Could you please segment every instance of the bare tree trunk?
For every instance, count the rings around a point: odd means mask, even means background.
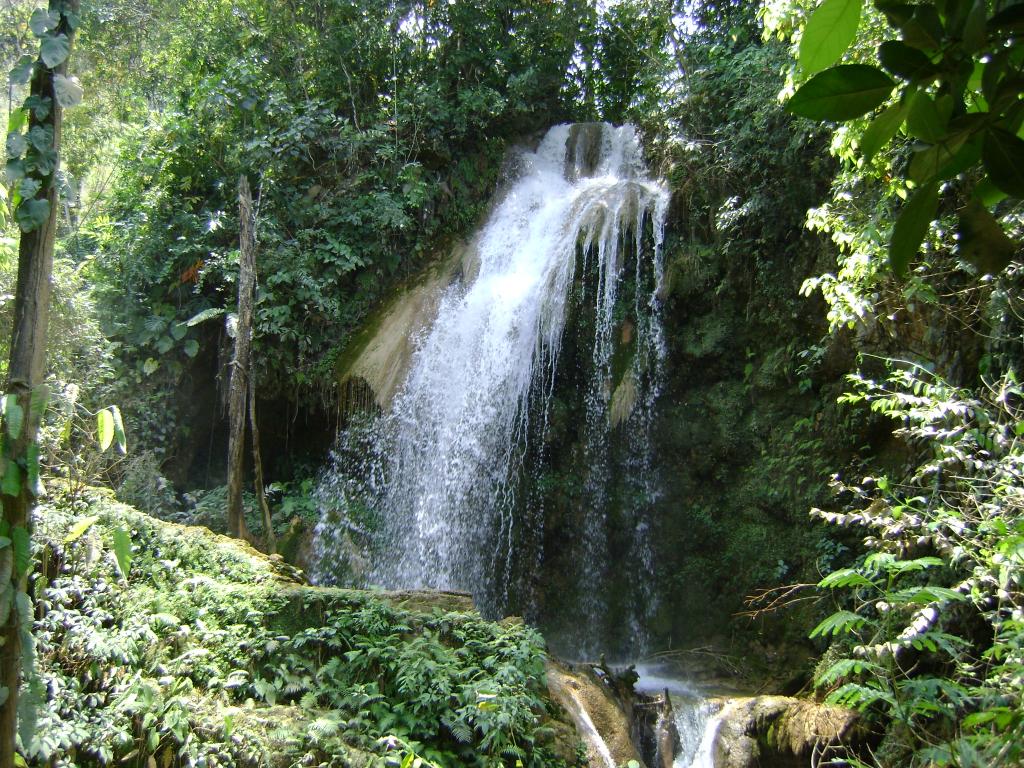
[[[254,482],[256,494],[263,518],[264,527],[266,532],[265,543],[267,554],[276,554],[276,537],[272,525],[271,511],[266,497],[260,448],[260,440],[257,420],[255,390],[255,379],[250,368],[248,389],[250,422],[254,465]]]
[[[41,60],[36,63],[30,86],[31,96],[50,100],[51,107],[41,120],[33,109],[29,123],[30,129],[38,127],[52,132],[53,163],[49,174],[44,176],[36,167],[28,174],[42,184],[34,198],[19,205],[48,203],[48,215],[38,226],[21,234],[13,326],[6,392],[14,396],[17,408],[5,408],[3,430],[6,435],[1,463],[3,478],[3,535],[11,542],[0,551],[0,569],[10,581],[0,584],[0,600],[9,610],[0,632],[0,693],[5,697],[0,708],[0,768],[14,765],[19,691],[22,681],[24,643],[30,642],[32,613],[25,594],[30,567],[23,564],[30,537],[38,476],[38,428],[46,400],[42,386],[45,373],[45,353],[58,205],[56,178],[63,116],[54,86],[54,75],[66,73],[66,60],[51,70]],[[65,34],[70,41],[74,33],[63,14],[53,34]],[[78,2],[64,4],[50,0],[49,11],[78,11]]]
[[[247,381],[250,369],[250,352],[254,275],[255,236],[253,226],[252,196],[247,178],[243,174],[239,181],[240,239],[240,260],[237,320],[234,355],[231,365],[229,396],[228,498],[227,521],[229,535],[249,539],[249,534],[244,520],[242,496],[244,465],[243,459],[245,438],[246,402],[249,387]]]

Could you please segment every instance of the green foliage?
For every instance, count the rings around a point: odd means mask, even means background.
[[[51,216],[50,192],[59,185],[52,113],[52,100],[48,97],[30,96],[19,109],[11,111],[7,123],[5,178],[11,185],[10,204],[14,219],[23,233],[37,231]],[[35,76],[54,75],[54,89],[61,107],[75,106],[82,98],[82,89],[76,78],[53,74],[52,70],[64,64],[70,54],[71,36],[80,23],[78,15],[72,11],[69,2],[53,3],[53,10],[34,9],[27,21],[27,29],[38,39],[39,59],[35,64],[28,54],[23,55],[11,71],[11,84],[25,84]],[[15,48],[29,47],[29,42],[16,33],[18,43]],[[19,11],[25,12],[29,9],[23,6]],[[13,86],[8,98],[14,93]]]
[[[232,306],[237,268],[237,209],[233,181],[242,171],[259,180],[259,278],[254,344],[261,394],[309,400],[330,392],[335,354],[343,341],[388,287],[421,268],[442,245],[474,223],[494,185],[506,140],[564,118],[566,111],[560,91],[579,30],[578,3],[533,4],[514,10],[502,2],[395,6],[370,0],[296,12],[274,0],[252,0],[241,8],[215,0],[196,0],[178,14],[155,10],[156,35],[164,48],[142,50],[139,55],[159,62],[157,82],[148,84],[166,107],[124,126],[117,141],[116,175],[96,241],[106,334],[118,343],[125,385],[152,392],[173,390],[186,377],[196,377],[207,387],[224,332],[211,319]],[[83,22],[92,43],[120,58],[114,44],[124,29],[105,30],[88,14]],[[149,408],[120,399],[130,415],[143,415]],[[121,88],[141,99],[134,82],[121,80]],[[170,402],[172,412],[188,412],[185,404]]]
[[[898,277],[904,277],[928,233],[929,224],[939,216],[939,191],[973,203],[961,212],[958,225],[959,253],[982,271],[994,273],[1004,268],[1019,247],[1020,235],[1016,217],[1011,216],[1024,192],[1024,142],[1018,134],[1022,120],[1017,85],[1024,54],[1014,33],[1018,12],[1011,6],[968,0],[911,4],[876,2],[877,11],[861,21],[864,40],[877,43],[877,65],[864,63],[842,64],[816,74],[793,93],[787,107],[795,113],[817,120],[849,121],[885,104],[893,86],[898,86],[898,101],[885,108],[870,124],[855,125],[854,132],[861,137],[860,155],[868,164],[900,131],[913,142],[908,163],[900,163],[900,174],[916,192],[898,214],[888,250],[889,263]],[[834,16],[841,4],[828,0],[811,15],[801,33],[799,61],[804,74],[814,73],[825,59],[835,62],[855,38],[844,33],[853,13],[852,2],[843,19],[843,34],[819,19]],[[882,16],[891,28],[883,34],[898,33],[900,39],[884,39],[878,22]],[[855,48],[850,57],[869,58]],[[777,17],[773,29],[785,29]],[[778,14],[779,1],[768,14]],[[882,69],[899,79],[892,82]]]
[[[1010,765],[1020,761],[1023,729],[1019,648],[1024,636],[1019,614],[1024,601],[1024,519],[1020,398],[1023,393],[1011,370],[989,385],[983,397],[951,385],[919,366],[895,365],[884,382],[851,375],[852,391],[842,398],[847,404],[863,403],[899,424],[896,434],[919,449],[919,461],[905,480],[870,475],[855,485],[839,482],[836,489],[846,500],[847,512],[814,512],[832,525],[867,527],[866,554],[855,566],[831,572],[818,585],[840,596],[844,607],[817,626],[811,636],[833,636],[840,657],[818,672],[817,684],[828,690],[828,701],[854,707],[888,725],[887,764],[923,765]]]
[[[799,46],[799,60],[801,68],[808,74],[813,74],[834,64],[842,55],[854,40],[859,23],[863,0],[824,0],[809,17]]]
[[[848,120],[862,115],[886,101],[894,86],[893,81],[883,73],[872,67],[860,64],[847,64],[833,67],[816,75],[799,89],[788,102],[787,108],[795,114],[815,120]]]
[[[25,745],[31,765],[59,764],[84,766],[136,759],[228,766],[257,764],[267,752],[334,765],[395,765],[495,766],[560,766],[535,735],[547,716],[543,646],[537,633],[520,625],[486,623],[473,613],[422,612],[396,607],[368,593],[310,588],[285,580],[273,563],[209,533],[159,522],[94,492],[41,509],[38,549],[44,561],[60,565],[42,576],[35,589],[43,609],[36,624],[40,673],[47,691],[34,741]],[[131,567],[121,564],[125,541],[131,549]]]

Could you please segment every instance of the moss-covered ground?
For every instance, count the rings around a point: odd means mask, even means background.
[[[543,638],[520,622],[489,623],[479,618],[465,596],[442,593],[382,593],[313,587],[293,567],[207,529],[163,522],[117,502],[105,491],[94,490],[39,507],[34,541],[40,565],[35,583],[35,671],[25,693],[22,746],[30,765],[223,766],[564,766],[576,761],[576,744],[546,692]]]

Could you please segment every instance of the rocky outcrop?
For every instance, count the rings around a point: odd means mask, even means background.
[[[714,751],[716,768],[757,768],[765,764],[783,768],[809,765],[813,757],[820,757],[825,749],[841,744],[849,745],[860,740],[857,725],[858,715],[851,710],[784,696],[758,696],[725,700],[720,716]]]
[[[417,283],[398,292],[390,302],[365,324],[364,329],[342,352],[338,369],[338,380],[343,392],[349,392],[348,400],[356,400],[361,407],[371,404],[362,401],[369,400],[382,410],[388,410],[394,397],[406,376],[417,336],[433,320],[444,292],[458,275],[474,269],[466,249],[463,245],[455,245],[446,258],[437,263],[419,278]]]
[[[547,668],[548,689],[552,699],[559,703],[570,715],[586,747],[589,768],[619,768],[633,761],[640,766],[645,765],[632,739],[632,721],[608,685],[585,664],[576,669],[555,661],[549,661]]]

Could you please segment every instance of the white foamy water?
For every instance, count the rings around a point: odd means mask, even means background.
[[[585,297],[594,308],[593,373],[587,397],[588,428],[603,434],[610,430],[611,372],[615,305],[627,260],[652,288],[644,296],[637,281],[637,364],[651,370],[664,354],[655,296],[662,275],[661,246],[669,195],[663,184],[648,178],[633,127],[563,125],[552,128],[534,152],[523,154],[519,175],[476,236],[471,246],[475,278],[452,285],[442,298],[435,320],[418,340],[408,375],[389,413],[381,418],[369,440],[373,466],[361,474],[370,478],[375,497],[366,503],[380,512],[381,524],[369,581],[396,588],[422,587],[471,591],[486,612],[508,587],[494,582],[511,569],[517,527],[527,522],[513,519],[511,497],[526,445],[529,405],[550,398],[567,314],[567,306],[577,269],[596,270],[596,295]],[[584,555],[580,574],[598,595],[606,545],[602,509],[594,509],[581,532]],[[650,386],[636,396],[638,412],[648,411],[655,394]],[[322,557],[330,558],[327,531],[320,531]],[[645,541],[635,543],[639,558],[651,549]],[[648,382],[653,376],[646,369],[635,376]]]
[[[636,691],[650,695],[667,692],[671,700],[673,721],[679,741],[678,749],[673,758],[673,768],[714,768],[714,745],[721,719],[722,704],[720,700],[710,700],[691,682],[674,675],[655,665],[638,664],[635,668],[640,677],[635,686]]]

